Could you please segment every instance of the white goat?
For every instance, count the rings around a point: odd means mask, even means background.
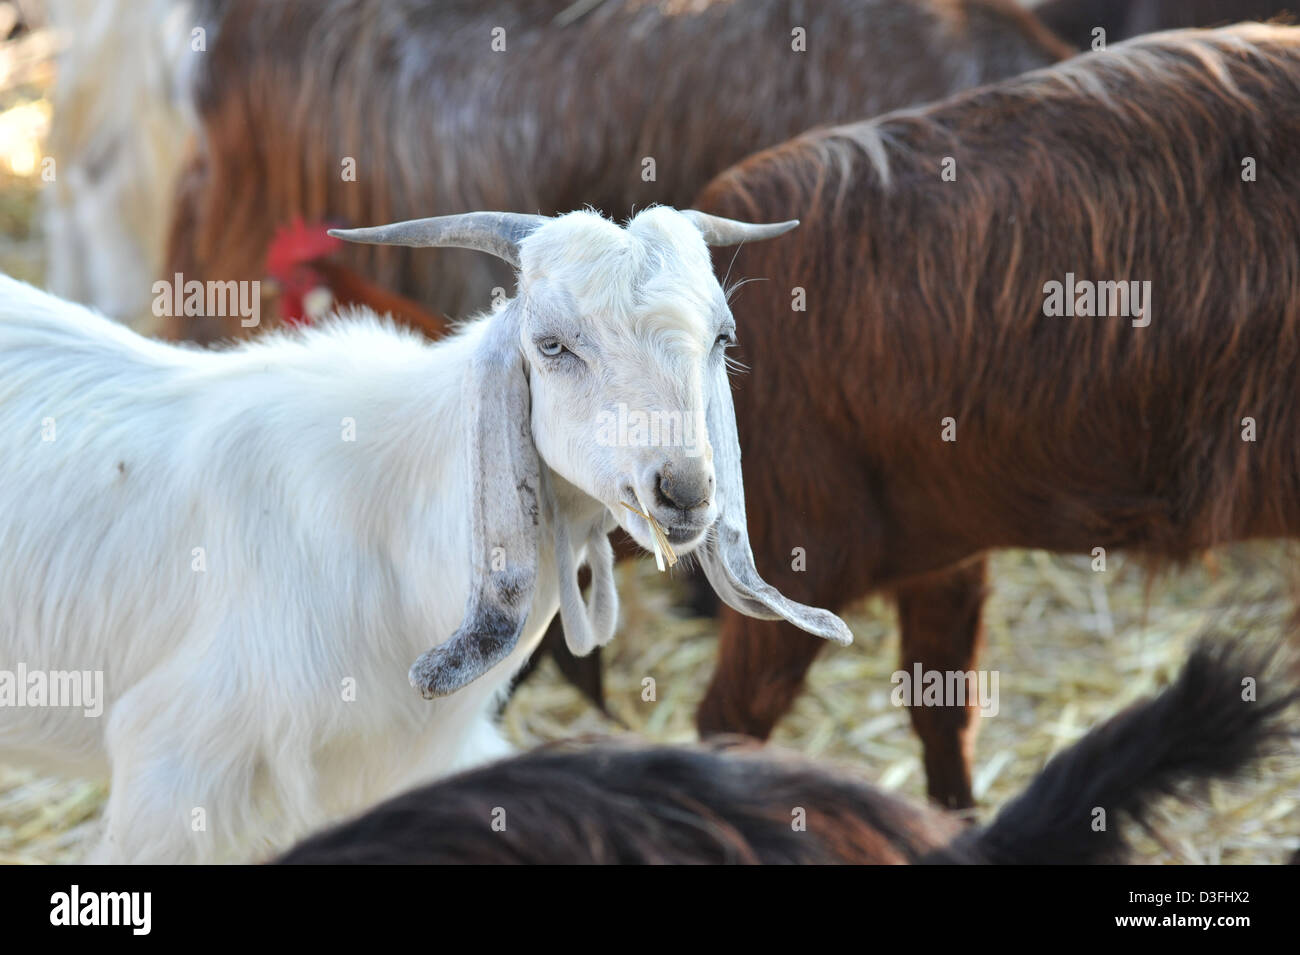
[[[347,238],[415,245],[452,245],[490,251],[519,267],[520,295],[436,345],[395,330],[368,313],[303,334],[266,338],[229,351],[203,352],[147,340],[93,313],[6,278],[0,286],[0,666],[104,672],[104,718],[51,706],[0,710],[0,755],[112,772],[104,835],[94,859],[182,861],[254,857],[410,784],[507,752],[490,719],[494,704],[561,604],[566,630],[579,653],[611,637],[617,612],[607,532],[617,523],[650,549],[648,524],[624,507],[645,501],[679,552],[695,550],[722,599],[743,612],[787,619],[809,631],[847,644],[849,631],[834,615],[790,602],[759,579],[748,547],[735,425],[723,352],[735,328],[705,246],[777,235],[794,224],[760,226],[652,207],[621,228],[587,211],[555,218],[477,213],[354,231]],[[595,423],[617,406],[674,412],[707,430],[707,441],[666,447],[602,439]],[[582,606],[574,571],[589,558],[595,580],[590,611]],[[409,673],[428,705],[401,680],[411,660],[432,644]]]
[[[57,163],[56,174],[42,189],[48,285],[56,294],[93,306],[119,320],[148,316],[152,281],[162,270],[172,198],[189,142],[198,127],[193,107],[193,74],[206,55],[206,38],[194,37],[196,10],[191,0],[47,0],[48,15],[61,49],[51,98],[53,107],[48,150]]]

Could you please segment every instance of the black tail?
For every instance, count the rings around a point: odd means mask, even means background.
[[[1154,698],[1129,707],[1053,758],[1024,793],[1005,806],[991,823],[962,837],[954,849],[968,850],[989,862],[1008,864],[1090,864],[1124,862],[1129,850],[1122,828],[1131,820],[1143,825],[1150,802],[1163,795],[1192,796],[1198,784],[1233,777],[1296,733],[1277,717],[1300,698],[1295,679],[1274,665],[1277,650],[1247,652],[1224,642],[1197,644],[1175,683]]]

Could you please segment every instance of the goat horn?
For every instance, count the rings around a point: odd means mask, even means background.
[[[412,220],[367,228],[329,230],[329,235],[353,242],[418,247],[452,247],[472,249],[495,255],[516,267],[520,264],[519,243],[548,220],[544,216],[501,212],[471,212]]]
[[[777,223],[755,224],[712,215],[691,209],[682,212],[701,233],[707,245],[714,246],[726,246],[739,244],[748,241],[756,241],[774,238],[791,230],[799,225],[799,220],[791,220]]]

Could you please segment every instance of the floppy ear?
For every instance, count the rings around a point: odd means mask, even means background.
[[[720,598],[728,605],[739,612],[758,619],[782,619],[811,634],[846,646],[852,642],[852,634],[841,618],[826,610],[807,606],[788,599],[761,579],[756,569],[748,537],[741,466],[741,456],[728,375],[724,364],[720,364],[709,376],[707,425],[714,456],[717,504],[719,515],[708,540],[700,551],[700,559],[707,578]]]
[[[607,533],[597,526],[588,538],[587,560],[591,573],[590,595],[588,605],[588,611],[597,647],[606,646],[613,638],[617,625],[619,604],[614,574],[614,552]]]
[[[448,695],[475,680],[504,659],[515,647],[530,611],[538,564],[539,508],[545,493],[530,425],[530,394],[527,373],[519,347],[518,304],[511,304],[492,318],[468,370],[465,385],[471,503],[471,551],[472,579],[465,619],[448,641],[422,654],[409,671],[410,682],[427,699]]]
[[[578,581],[573,543],[575,530],[559,511],[556,497],[549,489],[549,476],[543,469],[543,487],[547,489],[550,523],[554,531],[555,565],[560,592],[560,615],[567,646],[574,656],[583,657],[612,640],[617,621],[618,602],[613,573],[613,552],[606,533],[602,530],[603,515],[585,536],[587,559],[592,575],[588,605],[584,607]]]

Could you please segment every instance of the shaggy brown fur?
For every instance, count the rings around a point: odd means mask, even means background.
[[[764,221],[799,217],[804,224],[787,239],[741,249],[731,275],[767,278],[742,290],[734,305],[741,343],[737,356],[753,370],[735,383],[751,537],[759,571],[781,591],[813,605],[835,606],[880,587],[897,590],[904,668],[972,670],[979,642],[985,551],[1021,546],[1073,552],[1126,548],[1174,561],[1224,541],[1300,534],[1300,28],[1247,26],[1141,40],[879,121],[811,133],[746,161],[711,183],[696,205],[712,213]],[[821,644],[786,626],[726,614],[718,668],[698,717],[702,731],[767,735],[790,704]],[[931,795],[949,806],[970,806],[970,711],[914,709],[913,722],[924,743]],[[1154,299],[1149,328],[1134,327],[1127,318],[1045,317],[1045,282],[1078,279],[1150,281]],[[807,313],[791,311],[793,288],[806,288]],[[794,547],[807,549],[806,573],[791,569]],[[957,181],[940,180],[945,156],[956,159]],[[942,420],[956,421],[956,441],[942,441]],[[1257,163],[1257,181],[1242,181],[1246,158]],[[1246,417],[1256,422],[1257,441],[1242,440]]]
[[[206,0],[199,11],[211,34],[196,92],[203,139],[180,184],[166,272],[200,280],[257,279],[274,229],[297,218],[357,225],[480,209],[556,213],[590,204],[617,216],[654,202],[685,206],[710,177],[754,150],[777,143],[818,123],[854,120],[1051,63],[1071,50],[1010,0],[606,0],[573,23],[556,21],[572,0],[287,0]],[[344,260],[369,278],[455,318],[488,303],[490,288],[510,286],[510,274],[486,255],[450,250],[412,250],[353,245]],[[237,321],[190,318],[171,321],[168,336],[205,342],[242,333]],[[807,52],[792,51],[792,29],[806,29]],[[492,52],[493,28],[504,28],[505,52]],[[341,178],[345,156],[356,162],[356,182]],[[656,160],[655,181],[641,179],[646,156]]]
[[[1080,49],[1092,49],[1094,28],[1100,27],[1105,30],[1107,44],[1115,43],[1141,34],[1170,29],[1216,26],[1249,20],[1270,20],[1281,14],[1300,11],[1300,3],[1295,0],[1048,0],[1034,8],[1036,14],[1051,28]]]
[[[988,825],[969,831],[953,816],[915,804],[841,773],[805,761],[763,754],[612,745],[549,747],[404,794],[357,819],[307,839],[278,861],[297,864],[630,863],[1035,863],[1113,863],[1127,861],[1129,820],[1145,823],[1148,805],[1163,794],[1191,796],[1208,780],[1238,778],[1260,756],[1279,750],[1294,733],[1282,714],[1300,694],[1289,675],[1264,676],[1270,655],[1250,656],[1202,642],[1175,683],[1156,698],[1133,705],[1062,752]],[[1242,700],[1243,677],[1257,680],[1259,699]],[[1093,827],[1099,807],[1108,815],[1103,829]]]

